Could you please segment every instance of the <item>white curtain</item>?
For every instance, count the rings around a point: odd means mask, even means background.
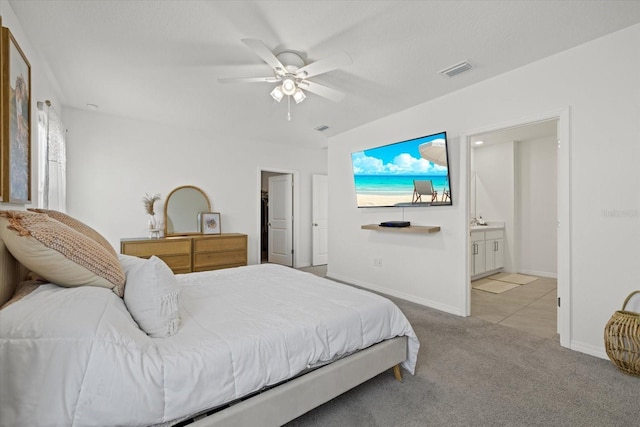
[[[66,158],[65,129],[60,119],[53,108],[45,105],[38,113],[39,166],[39,198],[38,205],[43,208],[66,212]]]

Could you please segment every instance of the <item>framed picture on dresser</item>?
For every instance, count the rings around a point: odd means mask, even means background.
[[[201,229],[203,234],[220,234],[221,232],[220,213],[210,212],[204,212],[200,214],[201,225],[200,223]]]
[[[0,101],[2,105],[2,117],[0,121],[2,136],[2,144],[0,148],[1,179],[0,200],[11,203],[25,204],[31,201],[31,146],[30,141],[31,131],[30,127],[31,119],[31,81],[30,64],[22,50],[8,28],[2,27],[0,42],[1,46],[0,50],[2,74],[0,76]]]

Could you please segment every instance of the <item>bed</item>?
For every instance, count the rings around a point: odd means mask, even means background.
[[[414,372],[419,343],[408,321],[393,303],[377,295],[292,269],[271,264],[170,276],[179,293],[179,326],[166,336],[152,337],[130,304],[126,294],[136,295],[136,274],[166,272],[159,259],[144,260],[120,255],[118,261],[126,273],[123,298],[111,287],[74,285],[66,288],[41,279],[34,291],[0,310],[0,425],[171,425],[188,422],[194,426],[279,426],[386,370]],[[0,304],[5,303],[35,265],[28,259],[29,269],[16,260],[0,239]]]

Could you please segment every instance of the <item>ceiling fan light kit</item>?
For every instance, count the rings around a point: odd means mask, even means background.
[[[308,78],[334,70],[352,63],[351,58],[344,52],[307,64],[300,53],[293,51],[285,51],[275,54],[268,49],[262,41],[253,39],[244,39],[241,41],[250,48],[266,63],[272,68],[274,75],[268,77],[226,78],[218,79],[220,83],[245,82],[256,82],[279,83],[270,93],[274,100],[280,103],[286,94],[288,98],[288,118],[290,121],[290,101],[292,96],[297,105],[307,97],[302,88],[334,102],[339,102],[344,98],[344,94],[336,90],[320,84],[307,80]]]
[[[283,78],[281,87],[284,94],[290,96],[294,94],[297,88],[297,86],[294,78],[290,76],[287,76]]]
[[[306,96],[302,90],[298,88],[294,91],[293,97],[296,103],[297,104],[303,101],[306,97]]]
[[[277,102],[280,102],[284,96],[284,92],[282,90],[280,86],[277,86],[272,90],[271,95]]]

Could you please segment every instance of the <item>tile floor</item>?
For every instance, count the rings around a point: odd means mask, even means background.
[[[557,328],[557,279],[540,277],[538,279],[528,284],[518,286],[502,293],[496,294],[475,289],[471,289],[471,316],[479,318],[495,323],[514,328],[545,338],[553,338],[558,339]]]
[[[471,316],[480,318],[488,321],[524,331],[545,338],[553,338],[559,340],[557,332],[557,279],[540,277],[538,279],[528,284],[518,286],[502,293],[498,294],[472,289],[471,294]],[[322,277],[326,276],[327,265],[302,268],[300,270],[312,273]]]

